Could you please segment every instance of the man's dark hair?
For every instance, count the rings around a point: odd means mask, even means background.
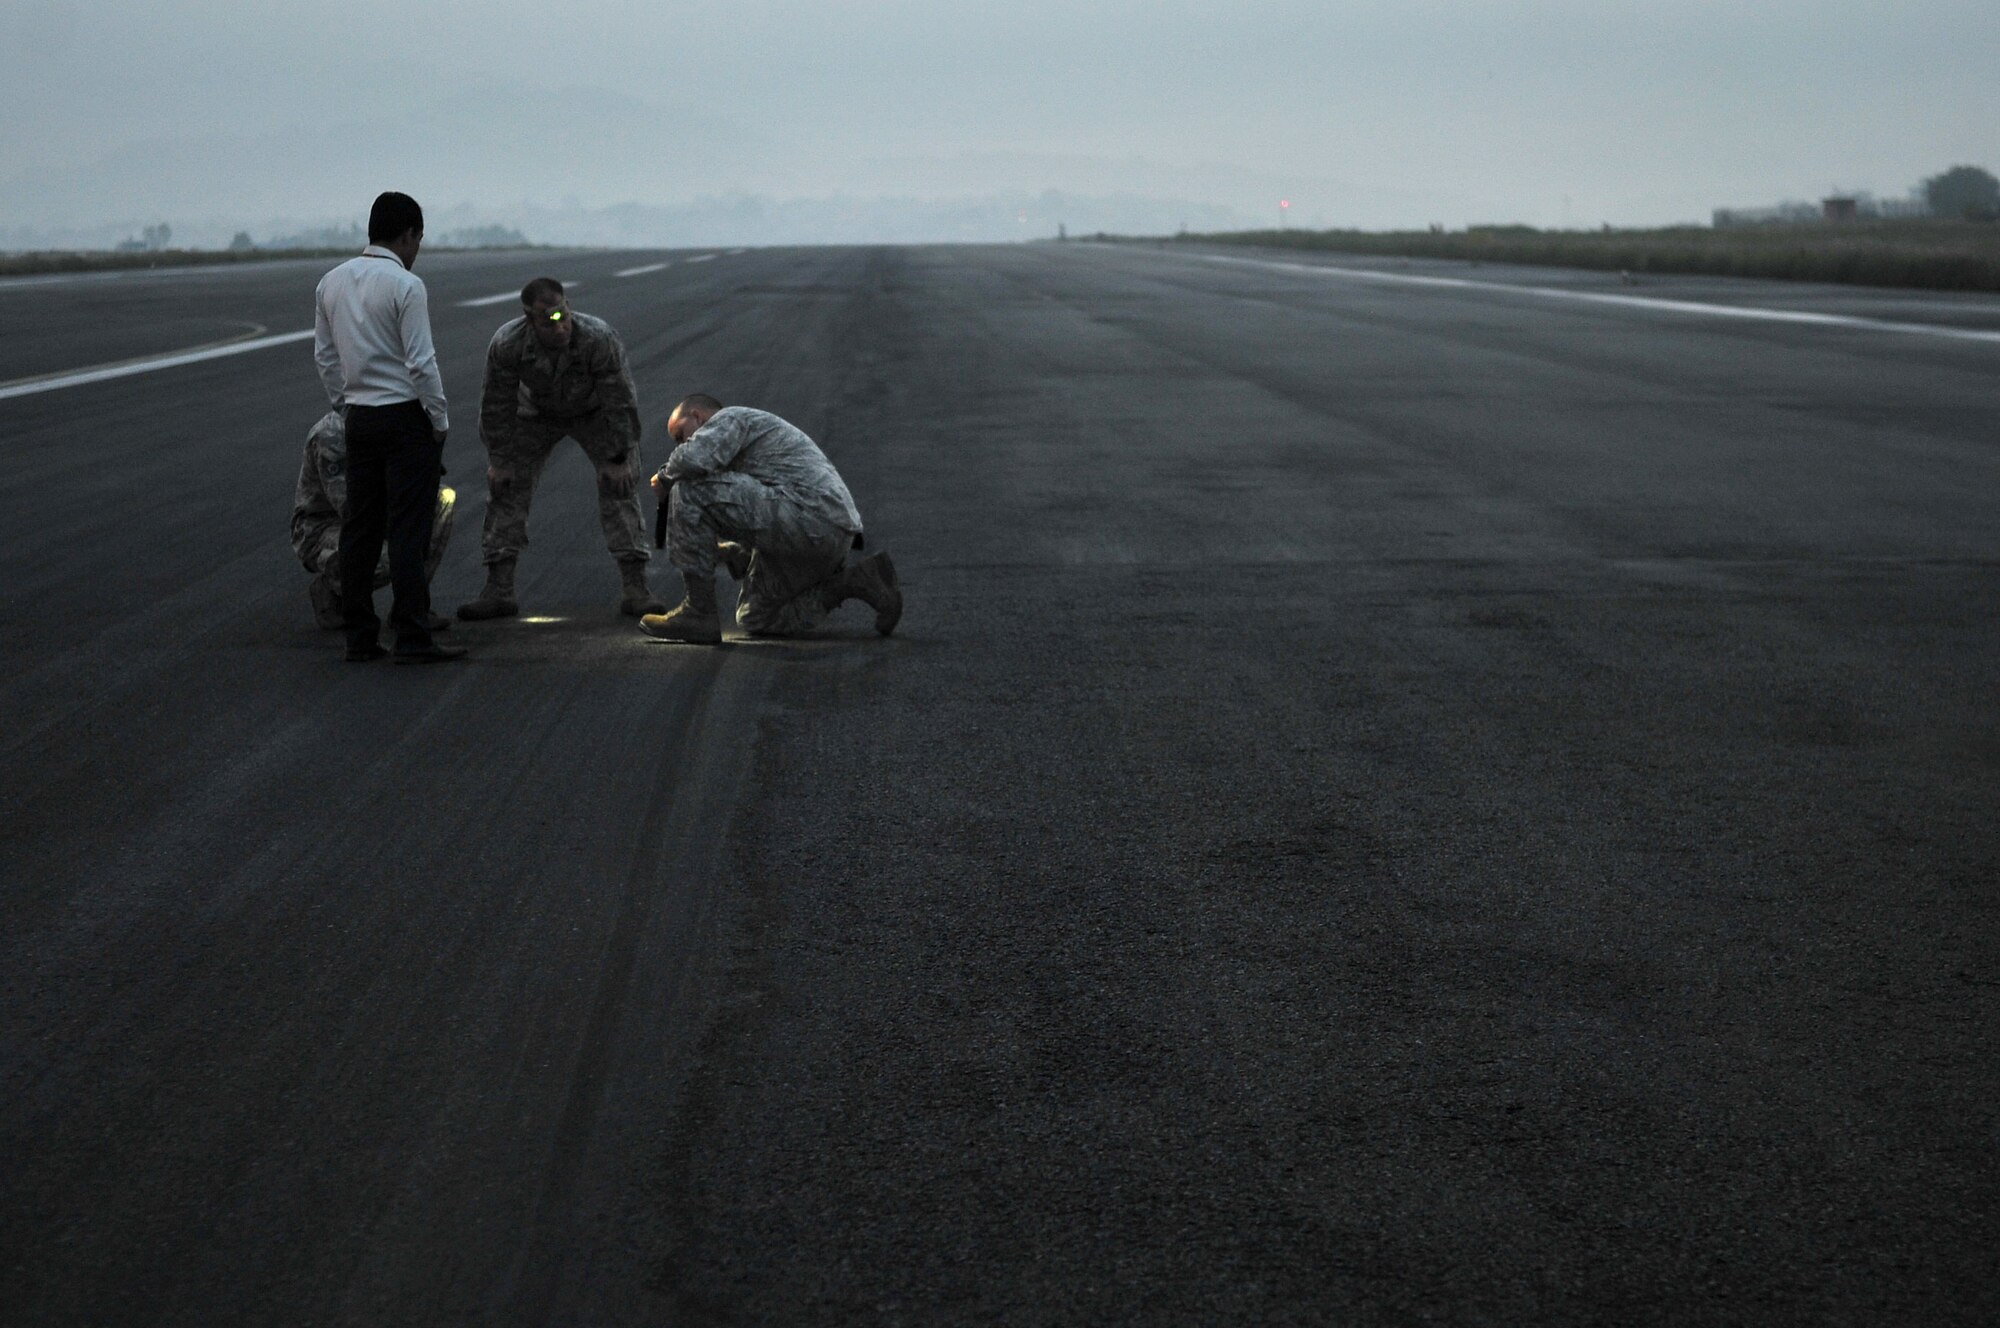
[[[564,288],[558,280],[545,276],[532,279],[521,290],[521,302],[524,308],[530,308],[538,302],[543,300],[552,301],[560,300],[564,294]]]
[[[713,396],[703,393],[693,393],[683,398],[677,405],[676,410],[697,409],[713,412],[723,409],[723,403]]]
[[[419,204],[407,194],[389,190],[376,198],[371,209],[368,226],[368,238],[371,243],[381,244],[396,240],[412,229],[421,234],[424,227],[423,213]]]

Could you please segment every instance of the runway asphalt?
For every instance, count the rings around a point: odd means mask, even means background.
[[[857,605],[815,640],[670,647],[622,620],[581,453],[559,454],[537,498],[517,620],[459,626],[465,665],[350,667],[312,622],[286,526],[301,444],[324,405],[305,340],[136,372],[132,361],[308,329],[319,263],[0,283],[0,1322],[11,1324],[1629,1323],[1991,1324],[2000,1312],[2000,451],[1996,341],[1992,298],[1158,247],[1054,245],[423,256],[454,426],[445,457],[462,506],[435,595],[445,609],[476,593],[484,496],[475,404],[486,339],[527,277],[554,274],[625,336],[656,464],[671,402],[693,389],[780,412],[822,441],[906,582],[904,624],[884,641]]]

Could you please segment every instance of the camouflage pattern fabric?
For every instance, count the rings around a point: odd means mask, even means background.
[[[695,478],[727,472],[749,475],[825,525],[837,527],[857,536],[864,532],[860,516],[843,480],[825,454],[804,432],[774,414],[745,407],[726,407],[718,411],[668,457],[663,473],[672,480]]]
[[[527,523],[536,486],[551,452],[564,437],[573,437],[597,469],[598,512],[608,551],[619,562],[646,562],[652,555],[636,485],[621,497],[606,477],[607,469],[628,465],[635,477],[641,468],[637,440],[624,438],[602,415],[563,424],[521,418],[498,445],[489,442],[489,465],[493,473],[483,533],[483,558],[489,564],[515,558],[528,544]]]
[[[829,612],[819,588],[840,571],[853,541],[853,533],[804,508],[755,477],[737,472],[676,481],[670,495],[668,529],[669,556],[674,565],[690,576],[713,577],[719,540],[732,540],[752,550],[748,570],[740,590],[735,620],[755,635],[796,636],[816,628]]]
[[[598,471],[599,514],[609,552],[620,562],[647,562],[651,555],[638,495],[641,422],[621,340],[605,321],[586,314],[572,313],[569,343],[554,352],[540,345],[524,315],[503,324],[490,342],[482,388],[480,430],[492,472],[482,544],[487,564],[514,558],[528,545],[527,522],[535,488],[552,449],[566,436],[577,441]],[[619,496],[606,473],[627,470],[635,482],[630,493]]]
[[[489,343],[480,407],[480,434],[489,451],[507,439],[517,420],[540,420],[553,426],[600,414],[614,437],[636,444],[642,432],[635,393],[621,340],[608,324],[594,316],[572,312],[569,343],[555,352],[540,345],[524,314],[502,325]]]
[[[737,623],[755,635],[793,636],[814,629],[829,613],[819,589],[839,571],[862,526],[858,510],[836,468],[807,434],[776,415],[744,406],[720,409],[671,453],[661,473],[674,481],[669,506],[669,557],[688,576],[712,576],[720,540],[733,540],[752,550],[749,568],[739,592]]]
[[[306,439],[290,528],[295,551],[306,571],[325,577],[337,595],[339,586],[338,551],[342,511],[346,495],[346,445],[344,420],[339,412],[330,411],[317,422]],[[441,486],[424,568],[426,580],[433,578],[451,537],[455,513],[455,492]],[[390,583],[386,547],[377,567],[374,583],[378,589]]]

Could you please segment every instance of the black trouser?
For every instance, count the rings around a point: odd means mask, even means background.
[[[420,402],[410,401],[387,406],[348,406],[346,416],[348,485],[339,548],[341,598],[349,646],[375,645],[380,624],[373,605],[373,579],[386,535],[393,597],[389,619],[397,650],[422,650],[431,646],[429,586],[424,567],[441,473],[441,445]]]

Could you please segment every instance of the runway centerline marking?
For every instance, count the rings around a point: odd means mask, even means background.
[[[517,289],[499,294],[457,301],[457,307],[480,307],[493,305],[511,300],[518,301],[521,293]],[[581,288],[584,283],[578,282],[563,282],[565,293]]]
[[[1321,265],[1240,258],[1218,255],[1197,255],[1203,261],[1382,283],[1492,292],[1704,316],[1919,335],[1986,343],[2000,343],[2000,331],[1755,306],[1736,306],[1684,300],[1539,287]]]
[[[619,278],[626,278],[643,275],[662,270],[671,264],[665,262],[660,262],[617,271],[614,275]]]
[[[690,257],[682,261],[689,264],[709,261],[715,259],[718,255],[714,253],[709,253]]]
[[[252,333],[242,337],[176,352],[21,379],[0,385],[0,400],[100,382],[249,352],[313,338],[314,330],[306,330],[262,337]]]

